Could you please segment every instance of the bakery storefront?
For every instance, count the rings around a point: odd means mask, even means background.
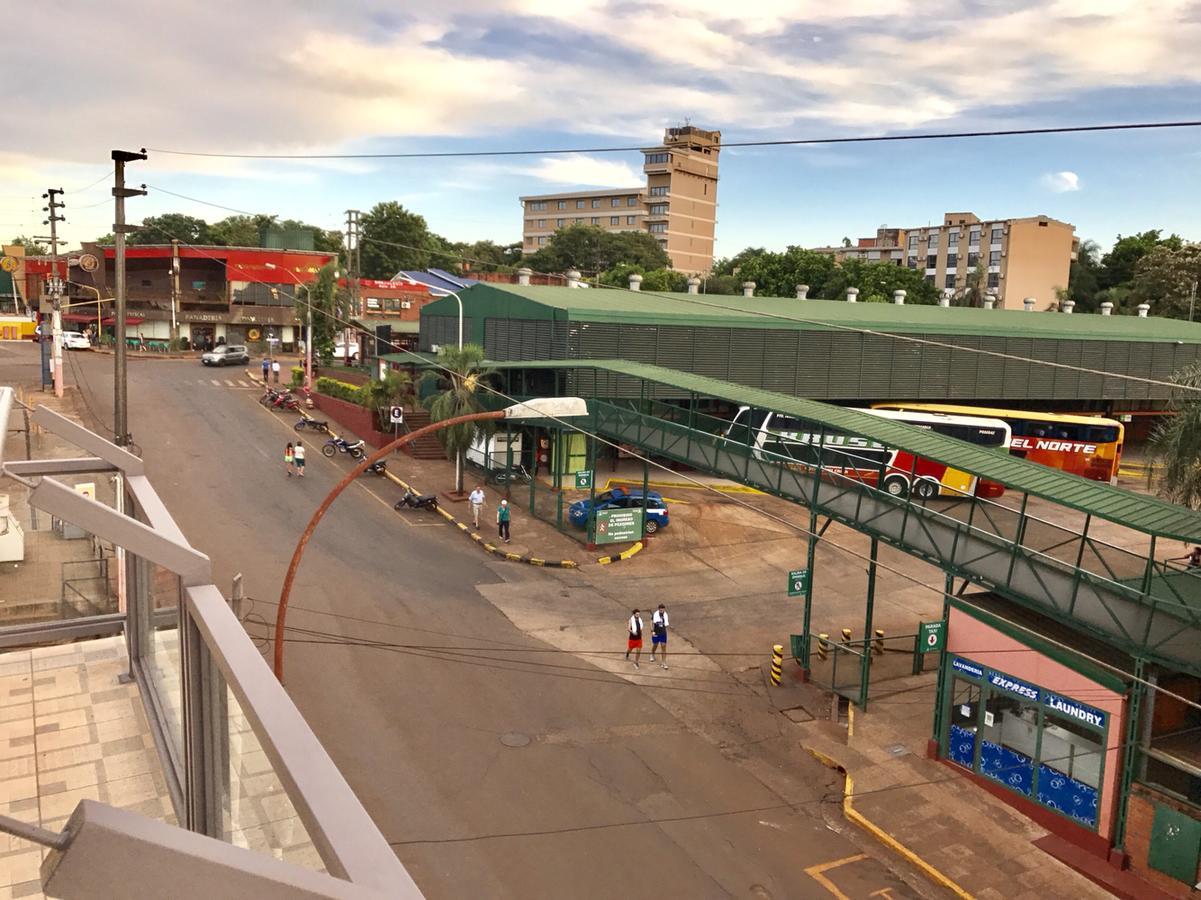
[[[949,612],[947,644],[942,681],[940,757],[976,776],[996,794],[1021,808],[1046,827],[1099,849],[1110,842],[1116,815],[1126,692],[1124,681],[1067,651],[1023,639],[993,617],[967,604],[953,604]]]

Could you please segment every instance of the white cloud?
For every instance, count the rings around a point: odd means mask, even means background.
[[[1040,179],[1042,186],[1053,192],[1060,193],[1077,191],[1081,189],[1081,182],[1076,172],[1064,171],[1045,173]]]
[[[579,185],[583,187],[641,187],[646,179],[640,172],[627,163],[616,160],[603,160],[581,154],[570,154],[559,156],[543,157],[536,165],[523,169],[522,173],[545,181],[566,185]]]

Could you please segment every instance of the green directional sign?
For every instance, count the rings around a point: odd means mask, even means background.
[[[603,544],[638,541],[642,538],[643,509],[599,509],[596,514],[595,539],[596,544]]]
[[[928,622],[922,622],[919,626],[919,652],[924,653],[938,652],[943,649],[945,638],[944,622],[941,620]]]
[[[810,581],[810,571],[806,569],[790,571],[788,578],[788,596],[798,596],[806,594],[808,590]]]
[[[584,490],[590,489],[592,485],[593,475],[592,470],[580,470],[575,472],[575,489]]]

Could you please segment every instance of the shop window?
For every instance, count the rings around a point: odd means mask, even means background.
[[[981,688],[974,683],[955,677],[952,688],[952,698],[951,721],[948,748],[948,757],[954,762],[970,770],[974,768],[977,739],[978,708],[981,697]]]
[[[1039,802],[1093,828],[1097,825],[1097,805],[1104,751],[1104,741],[1101,735],[1064,716],[1047,711],[1045,715],[1039,758],[1038,798]]]
[[[980,773],[1028,797],[1032,790],[1038,730],[1038,706],[1034,703],[992,691],[985,705],[980,732]]]

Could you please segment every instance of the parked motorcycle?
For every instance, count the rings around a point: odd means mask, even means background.
[[[438,509],[438,501],[436,495],[425,495],[415,494],[411,491],[406,491],[401,500],[394,505],[394,509],[398,511],[404,508],[423,509],[436,512]]]
[[[489,476],[490,480],[499,485],[515,483],[529,484],[532,479],[527,469],[522,464],[516,464],[512,468],[506,469],[495,469],[490,471]]]
[[[272,407],[287,391],[268,388],[263,395],[259,398],[259,402],[265,406]]]
[[[284,392],[271,404],[271,408],[275,409],[292,410],[297,410],[300,406],[300,402],[294,395],[289,392]]]
[[[361,440],[352,443],[343,438],[332,438],[327,440],[322,449],[322,454],[331,459],[338,453],[348,453],[352,458],[357,460],[365,456],[365,442]]]
[[[386,474],[387,470],[385,461],[381,460],[367,467],[365,472],[381,476]]]
[[[301,431],[309,429],[323,433],[329,433],[328,420],[318,420],[306,416],[297,421],[294,426],[294,430]]]

